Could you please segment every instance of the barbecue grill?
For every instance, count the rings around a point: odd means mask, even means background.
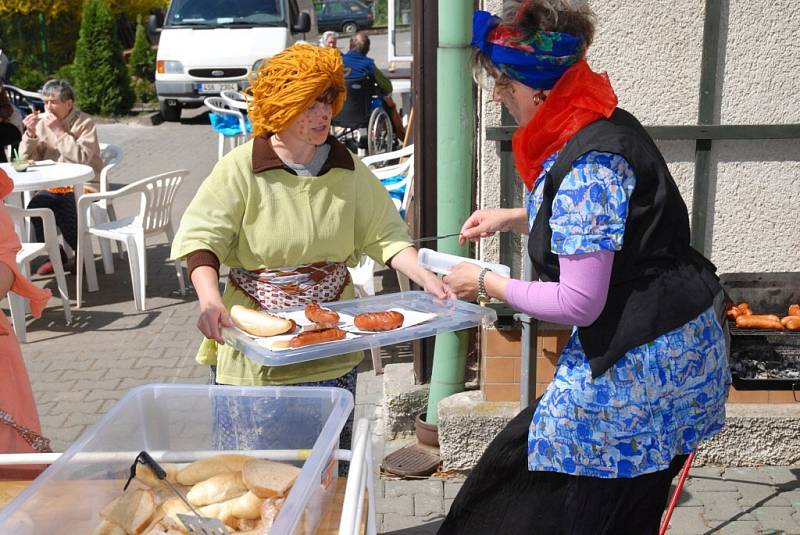
[[[793,390],[796,401],[800,401],[800,332],[784,331],[747,330],[736,328],[734,322],[729,321],[731,336],[729,359],[734,387],[740,390]],[[786,315],[789,304],[800,303],[800,272],[775,272],[771,273],[733,273],[720,275],[721,282],[733,303],[748,302],[755,314],[775,314],[782,317]]]

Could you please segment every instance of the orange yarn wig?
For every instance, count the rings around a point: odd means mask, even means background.
[[[344,82],[344,67],[341,54],[337,49],[319,47],[299,42],[265,61],[248,88],[248,93],[253,97],[248,112],[252,123],[255,136],[265,133],[280,133],[299,115],[313,105],[315,101],[330,88],[336,88],[338,93],[332,104],[332,112],[334,116],[342,110],[346,96]]]

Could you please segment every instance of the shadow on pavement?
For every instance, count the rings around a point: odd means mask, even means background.
[[[383,531],[384,535],[435,535],[444,521],[443,517],[420,526],[416,526],[392,531]],[[420,521],[424,521],[421,518]]]

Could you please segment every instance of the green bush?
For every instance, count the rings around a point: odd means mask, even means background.
[[[79,38],[76,48],[74,66],[76,98],[78,106],[85,112],[106,115],[119,115],[128,113],[132,107],[134,95],[130,85],[130,77],[124,61],[122,47],[117,34],[114,18],[105,0],[86,0],[83,9]]]
[[[22,89],[36,92],[40,91],[45,82],[48,78],[46,74],[40,69],[33,67],[17,66],[13,73],[11,84]]]
[[[57,69],[54,76],[58,79],[65,80],[74,85],[75,81],[75,68],[74,64],[66,64]]]
[[[129,68],[130,76],[145,80],[154,81],[155,70],[156,66],[156,55],[152,48],[146,33],[144,26],[141,21],[141,17],[137,17],[137,23],[134,43],[129,62]],[[136,92],[136,87],[133,91]]]
[[[157,98],[154,81],[142,78],[133,77],[131,81],[136,101],[144,103],[154,102]]]

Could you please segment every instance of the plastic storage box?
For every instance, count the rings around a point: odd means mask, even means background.
[[[220,453],[214,444],[220,440],[214,422],[230,417],[245,404],[272,418],[268,423],[261,418],[250,426],[267,426],[269,452],[258,451],[256,456],[281,460],[295,458],[294,464],[302,465],[302,470],[274,523],[272,534],[313,534],[334,495],[338,476],[335,455],[340,432],[353,407],[353,396],[344,389],[315,387],[231,387],[192,385],[148,385],[132,389],[22,493],[0,512],[0,535],[76,535],[91,534],[100,521],[98,512],[115,497],[121,494],[132,463],[139,451],[146,450],[162,462],[182,462]]]
[[[430,316],[427,320],[410,326],[385,332],[348,334],[348,338],[340,341],[312,345],[290,350],[274,350],[269,346],[271,338],[259,338],[250,336],[236,328],[224,328],[223,333],[225,341],[259,364],[270,366],[280,366],[400,343],[406,341],[434,336],[439,333],[462,330],[482,325],[492,324],[498,317],[493,309],[458,300],[441,300],[423,291],[409,291],[335,302],[325,303],[324,306],[351,317],[363,312],[371,312],[392,309],[402,309],[415,314]],[[300,323],[305,320],[302,313],[304,307],[293,307],[283,310],[270,312],[296,319]],[[351,327],[343,326],[346,331]]]

